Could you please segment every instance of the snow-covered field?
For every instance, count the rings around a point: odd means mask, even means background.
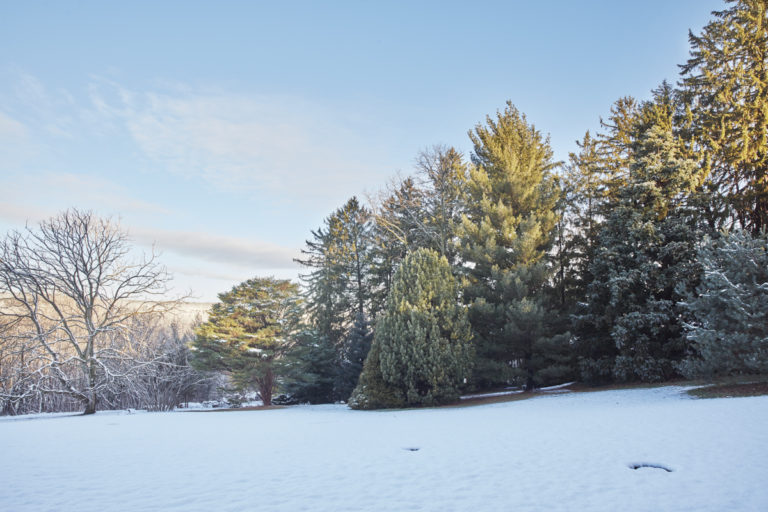
[[[411,511],[768,511],[768,397],[698,400],[687,398],[678,387],[659,388],[540,396],[529,400],[471,407],[358,413],[341,406],[304,406],[268,411],[146,413],[102,413],[88,417],[0,418],[0,510],[7,511]],[[673,471],[653,468],[631,469],[635,463],[661,464]]]

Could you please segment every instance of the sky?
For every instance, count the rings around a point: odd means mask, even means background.
[[[293,261],[314,229],[349,198],[373,196],[395,177],[411,174],[417,152],[435,144],[451,145],[468,155],[472,148],[466,133],[511,100],[541,132],[549,134],[556,159],[565,161],[586,130],[596,131],[615,100],[627,94],[643,100],[665,79],[674,83],[688,55],[688,30],[698,33],[723,2],[710,0],[461,1],[314,2],[236,1],[42,1],[0,0],[0,236],[73,207],[114,219],[129,233],[138,252],[155,250],[174,277],[172,291],[207,303],[243,280],[261,275],[295,280],[303,270]]]

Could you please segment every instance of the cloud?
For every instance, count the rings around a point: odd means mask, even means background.
[[[34,223],[52,216],[74,205],[83,210],[93,210],[97,215],[108,216],[121,212],[129,212],[134,215],[145,214],[152,216],[172,214],[171,210],[160,205],[133,197],[125,187],[106,178],[89,174],[44,172],[46,173],[13,176],[0,190],[0,218],[20,225],[28,221]]]
[[[160,251],[172,251],[183,256],[193,257],[213,262],[246,267],[253,269],[294,269],[298,266],[292,259],[299,256],[299,250],[280,246],[272,243],[234,237],[216,235],[200,232],[179,231],[139,228],[132,228],[129,233],[138,242],[149,245],[154,243]]]
[[[305,201],[320,194],[336,191],[341,183],[357,190],[377,181],[390,170],[379,155],[371,154],[371,143],[363,141],[358,129],[359,120],[338,110],[330,110],[300,99],[284,96],[245,95],[216,90],[193,90],[184,86],[165,92],[135,92],[107,80],[97,80],[90,86],[90,98],[93,109],[102,116],[122,126],[148,160],[161,164],[168,171],[187,177],[193,175],[218,188],[286,193]]]
[[[24,138],[27,134],[27,129],[23,124],[0,111],[0,138]]]

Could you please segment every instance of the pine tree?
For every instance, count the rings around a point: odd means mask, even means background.
[[[735,231],[716,238],[708,238],[698,252],[698,259],[703,268],[702,279],[695,294],[689,292],[683,305],[693,318],[686,326],[687,337],[692,342],[692,353],[681,366],[683,373],[689,377],[768,373],[768,275],[768,236],[765,232],[755,238],[745,231]]]
[[[523,382],[529,389],[536,384],[534,359],[541,340],[552,334],[549,322],[550,314],[547,299],[551,269],[545,257],[551,246],[557,218],[555,210],[559,193],[556,180],[551,171],[554,167],[550,145],[512,104],[508,103],[503,112],[497,112],[496,119],[487,117],[485,126],[479,125],[469,134],[474,146],[468,186],[468,200],[467,211],[458,230],[465,278],[464,297],[470,308],[470,318],[477,340],[477,359],[473,381],[478,386],[505,384],[515,380]]]
[[[700,35],[689,34],[691,48],[690,59],[681,67],[682,83],[689,105],[693,137],[703,153],[702,163],[711,169],[715,184],[726,196],[740,225],[755,234],[768,224],[768,0],[726,0],[732,6],[725,10],[713,12],[715,19],[705,26]]]
[[[219,301],[211,308],[208,321],[196,328],[196,337],[192,344],[192,363],[199,369],[225,372],[231,379],[236,388],[240,390],[256,389],[265,405],[270,405],[272,396],[278,382],[279,361],[293,345],[293,338],[300,320],[302,309],[298,286],[290,281],[270,277],[250,279],[219,295]]]
[[[406,406],[431,405],[448,402],[458,399],[460,387],[469,374],[472,359],[471,332],[465,309],[458,302],[458,288],[447,260],[430,249],[419,249],[409,255],[397,270],[385,313],[377,323],[373,346],[366,360],[359,384],[350,398],[352,408],[372,408]]]

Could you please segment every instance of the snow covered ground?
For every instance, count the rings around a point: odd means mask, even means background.
[[[548,395],[528,400],[472,407],[355,413],[342,406],[304,406],[265,411],[144,413],[101,413],[88,417],[0,418],[0,511],[396,511],[763,511],[768,508],[768,397],[699,400],[687,398],[678,387],[663,388]],[[640,462],[664,466],[672,471],[654,468],[630,469]]]

